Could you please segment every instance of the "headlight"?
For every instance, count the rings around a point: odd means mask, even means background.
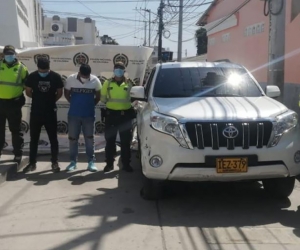
[[[273,128],[272,135],[271,139],[269,143],[269,147],[273,147],[277,145],[280,139],[284,133],[286,133],[292,129],[297,126],[298,122],[298,114],[292,111],[288,111],[276,117],[275,123],[274,121],[273,124]]]
[[[186,142],[184,138],[177,119],[176,119],[172,117],[166,116],[153,111],[151,114],[150,120],[151,122],[152,128],[163,133],[168,134],[174,137],[179,143],[182,147],[187,148],[188,148],[187,142]]]

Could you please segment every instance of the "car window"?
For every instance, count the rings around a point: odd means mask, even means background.
[[[215,67],[211,68],[207,67],[195,67],[191,68],[177,68],[161,69],[157,77],[154,88],[153,97],[167,97],[171,98],[180,97],[189,97],[212,96],[236,96],[251,97],[262,96],[263,94],[255,82],[244,68]]]
[[[145,93],[147,97],[151,86],[151,85],[156,69],[157,68],[153,68],[153,69],[150,74],[144,87],[145,87]]]

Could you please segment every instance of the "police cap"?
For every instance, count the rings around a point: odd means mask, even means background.
[[[114,64],[114,68],[120,68],[125,69],[125,66],[123,62],[119,61],[118,61]]]
[[[14,46],[10,45],[6,45],[3,50],[3,54],[15,54],[16,53],[15,48]]]

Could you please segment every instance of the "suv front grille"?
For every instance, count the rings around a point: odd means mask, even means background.
[[[186,123],[186,128],[193,147],[198,147],[199,149],[203,149],[209,147],[217,151],[221,147],[225,147],[230,150],[232,150],[236,147],[242,147],[243,149],[247,149],[251,146],[256,146],[257,148],[261,148],[267,145],[269,141],[272,131],[272,127],[273,125],[271,121],[252,121],[248,122],[190,122]],[[223,133],[226,128],[232,127],[238,131],[237,135],[232,135],[236,138],[226,138]]]

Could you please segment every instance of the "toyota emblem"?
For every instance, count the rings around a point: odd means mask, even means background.
[[[223,136],[229,139],[233,139],[237,137],[239,133],[236,127],[235,127],[231,125],[229,126],[227,126],[223,131]]]

